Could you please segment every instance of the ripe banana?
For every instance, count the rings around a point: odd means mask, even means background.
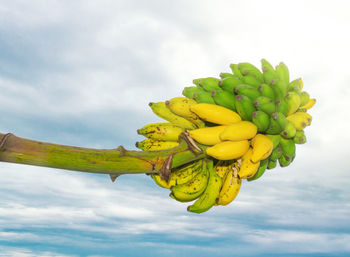
[[[170,123],[160,122],[162,123],[154,123],[148,124],[143,127],[142,128],[137,130],[137,133],[151,139],[157,140],[168,141],[173,141],[177,142],[178,140],[179,135],[183,132],[183,129]]]
[[[217,173],[223,180],[231,169],[232,169],[233,165],[233,161],[222,161],[220,160],[215,166],[214,168],[216,173]]]
[[[272,140],[268,137],[262,134],[258,134],[252,139],[251,144],[253,149],[252,150],[251,160],[256,163],[257,162],[267,158],[271,153],[273,149],[273,144]]]
[[[219,136],[225,129],[227,126],[222,125],[224,126],[217,126],[201,128],[193,130],[188,131],[190,137],[191,137],[199,143],[201,144],[208,145],[214,145],[221,142],[222,141]]]
[[[224,141],[206,149],[206,150],[207,155],[214,157],[215,159],[222,160],[231,160],[236,159],[241,157],[247,152],[249,148],[249,144],[248,140],[243,140],[241,141]]]
[[[217,124],[226,125],[232,124],[241,120],[241,117],[235,112],[231,110],[224,107],[213,104],[199,103],[201,104],[194,105],[190,107],[191,111],[198,115],[202,120],[210,122]]]
[[[261,161],[260,160],[260,165],[257,171],[254,175],[254,176],[247,178],[248,181],[252,181],[256,180],[262,176],[264,174],[268,164],[269,160],[268,158],[266,159],[265,159]]]
[[[178,146],[179,144],[178,142],[170,141],[161,141],[148,138],[144,140],[135,144],[137,148],[138,148],[145,151],[155,151],[169,149]]]
[[[242,161],[241,166],[238,172],[239,177],[242,179],[253,177],[257,171],[260,165],[260,160],[259,160],[255,162],[252,161],[253,151],[253,150],[251,147],[242,157]]]
[[[305,109],[310,109],[315,105],[316,101],[316,99],[312,98],[313,99],[309,99],[309,100],[305,105],[301,106],[300,107],[300,108]]]
[[[288,116],[286,119],[290,121],[294,126],[296,129],[297,130],[303,130],[306,126],[310,125],[312,120],[312,116],[305,112],[297,112],[293,114]]]
[[[222,141],[226,140],[235,141],[239,141],[252,138],[256,135],[257,131],[257,127],[254,123],[247,121],[241,121],[236,123],[226,126],[223,130],[219,135],[219,136]]]
[[[238,175],[237,169],[231,169],[227,174],[227,175],[224,180],[223,183],[221,190],[219,194],[219,201],[218,199],[217,205],[223,205],[223,206],[227,205],[233,201],[236,197],[238,194],[241,187],[241,179]]]

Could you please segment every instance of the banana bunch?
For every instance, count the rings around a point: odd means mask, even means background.
[[[253,181],[261,177],[267,169],[272,169],[276,167],[278,162],[280,167],[285,167],[291,164],[296,154],[296,144],[304,144],[306,140],[304,129],[311,125],[312,117],[308,112],[316,102],[303,88],[303,83],[300,78],[290,81],[288,67],[282,62],[274,68],[267,60],[261,59],[261,70],[249,63],[230,64],[232,73],[221,73],[220,78],[208,77],[193,80],[194,86],[184,88],[182,93],[185,97],[175,97],[164,102],[150,103],[152,111],[167,122],[154,123],[148,124],[136,131],[141,135],[146,136],[145,140],[136,143],[137,147],[145,151],[156,151],[174,148],[179,145],[179,136],[185,133],[190,143],[200,149],[204,149],[207,157],[171,170],[169,179],[165,179],[158,174],[151,175],[156,184],[171,191],[170,196],[180,202],[196,201],[186,209],[197,214],[209,210],[212,206],[227,205],[235,199],[241,187],[241,180]]]

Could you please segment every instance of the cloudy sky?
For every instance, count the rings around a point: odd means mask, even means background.
[[[243,184],[241,191],[234,203],[225,207],[217,207],[201,215],[187,213],[185,204],[179,203],[168,197],[169,191],[158,187],[146,175],[129,175],[121,177],[113,184],[108,176],[5,163],[0,163],[0,256],[179,256],[342,256],[350,256],[350,173],[349,142],[350,76],[349,69],[350,21],[348,1],[255,1],[251,0],[233,1],[170,1],[150,0],[86,1],[0,0],[0,133],[11,132],[18,136],[47,142],[95,148],[114,148],[119,145],[135,150],[134,143],[143,139],[135,131],[146,123],[160,121],[149,109],[148,102],[163,101],[181,94],[182,88],[190,85],[193,78],[213,76],[229,70],[229,64],[247,61],[259,66],[261,58],[265,58],[275,65],[282,61],[288,64],[292,78],[303,77],[304,89],[317,99],[317,104],[311,111],[314,123],[306,130],[308,143],[297,148],[297,158],[290,167],[271,170],[257,181]]]

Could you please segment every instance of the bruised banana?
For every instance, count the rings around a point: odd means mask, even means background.
[[[142,128],[137,130],[137,133],[151,139],[158,140],[169,141],[173,141],[177,142],[178,140],[179,135],[183,132],[183,129],[170,123],[166,123],[163,122],[159,123],[154,123],[148,124],[143,127]]]
[[[230,170],[232,170],[233,165],[233,161],[224,161],[220,160],[215,166],[214,168],[216,173],[223,179],[224,179]]]
[[[241,166],[238,172],[239,177],[243,179],[249,178],[254,176],[258,169],[260,165],[260,160],[259,160],[255,162],[252,161],[253,150],[251,147],[242,157],[242,161]]]

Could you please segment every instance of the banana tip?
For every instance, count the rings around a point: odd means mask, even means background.
[[[151,101],[148,105],[151,107],[154,103],[152,102]]]

